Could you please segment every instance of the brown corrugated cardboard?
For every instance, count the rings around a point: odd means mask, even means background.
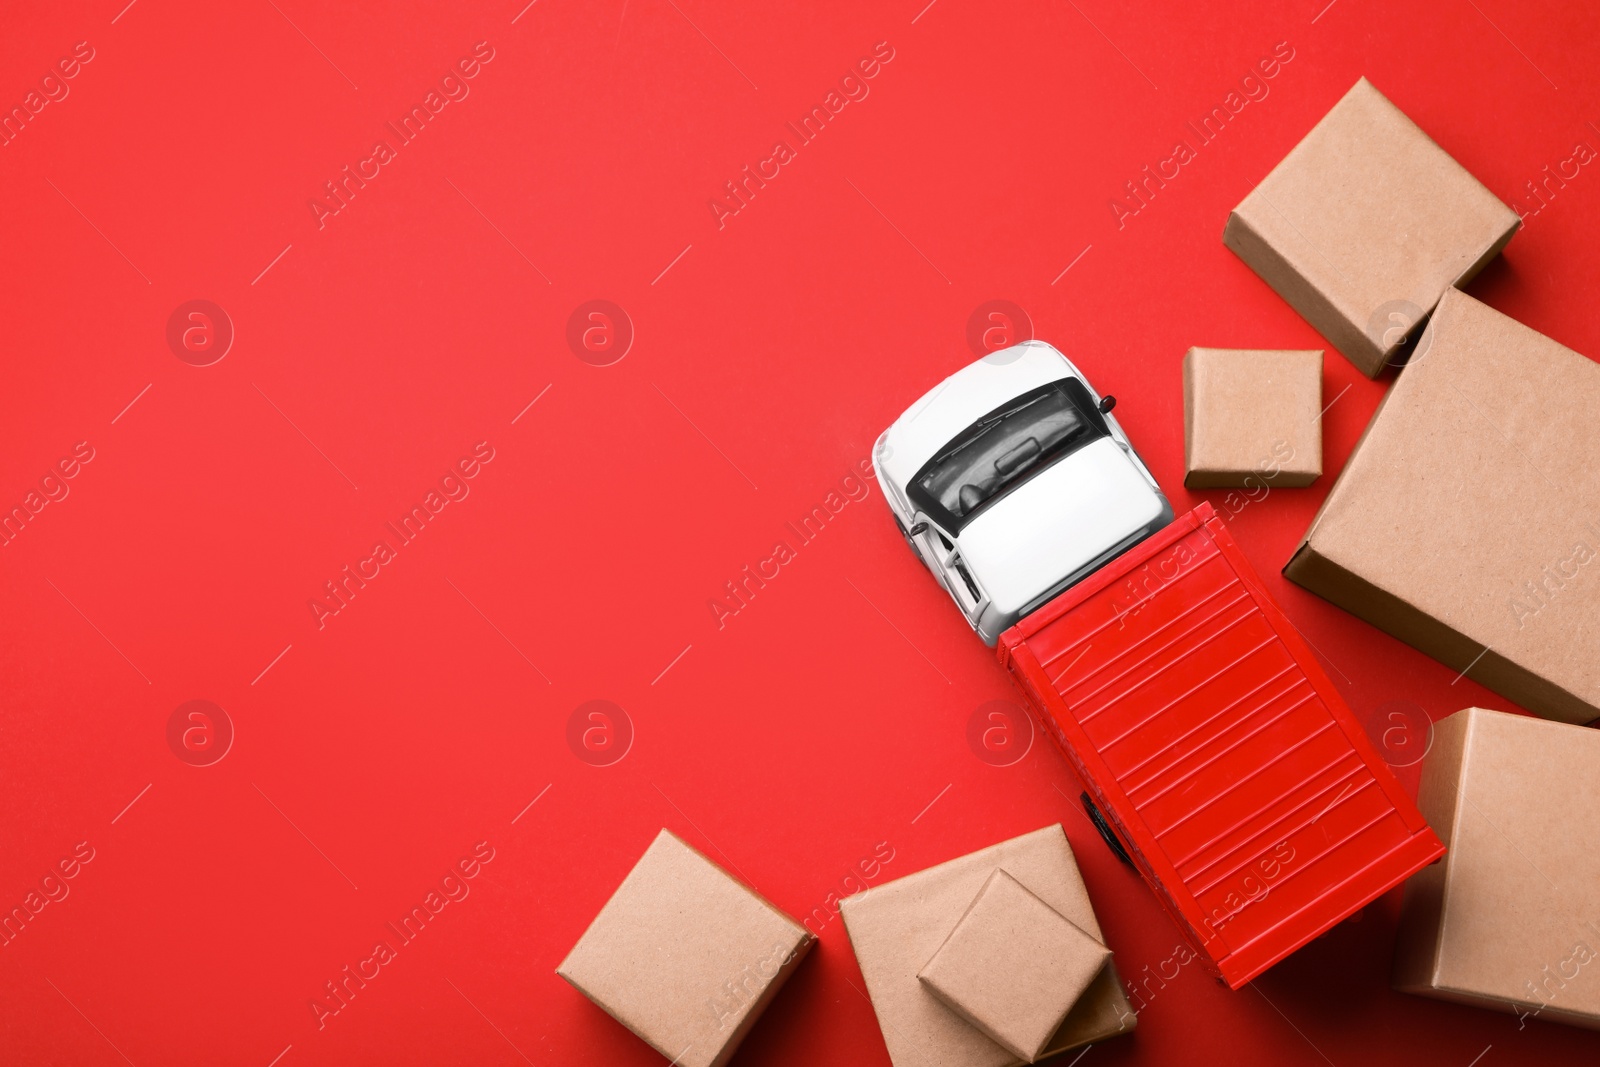
[[[1538,714],[1573,723],[1600,717],[1600,556],[1600,365],[1453,289],[1445,294],[1417,348],[1422,357],[1400,373],[1284,572],[1286,576]]]
[[[1363,77],[1230,214],[1222,240],[1362,372],[1375,378],[1401,351],[1447,288],[1464,283],[1499,252],[1521,223],[1515,212],[1496,198]]]
[[[1321,474],[1321,389],[1322,351],[1229,350],[1192,347],[1183,360],[1186,476],[1183,484],[1190,488],[1237,487],[1291,487],[1308,485]]]
[[[679,1067],[718,1067],[726,1061],[815,940],[809,932],[664,828],[556,971],[563,978]]]
[[[1600,852],[1593,845],[1594,826],[1600,821],[1600,731],[1471,707],[1436,723],[1434,744],[1424,763],[1419,799],[1422,812],[1449,848],[1445,859],[1413,877],[1406,885],[1394,973],[1396,989],[1600,1030]]]
[[[916,974],[946,939],[992,872],[1000,867],[1065,918],[1097,940],[1104,940],[1065,834],[1057,824],[876,887],[841,901],[841,911],[891,1058],[896,1067],[1015,1067],[1021,1060],[965,1021],[922,985]],[[1107,964],[1075,1005],[1045,1051],[1050,1054],[1132,1031],[1137,1022],[1113,962]]]
[[[1003,870],[995,869],[951,934],[918,974],[918,979],[958,1015],[1029,1064],[1039,1058],[1073,1006],[1110,959],[1110,950],[1051,908]]]

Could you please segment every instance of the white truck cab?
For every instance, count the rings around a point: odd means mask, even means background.
[[[1099,396],[1080,372],[1056,348],[1037,340],[989,354],[953,375],[916,402],[879,437],[872,459],[878,480],[906,540],[956,602],[976,633],[990,646],[1016,621],[1173,520],[1173,509],[1111,413],[1115,398]]]

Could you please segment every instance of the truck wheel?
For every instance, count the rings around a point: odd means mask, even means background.
[[[1086,792],[1082,792],[1081,800],[1087,814],[1107,846],[1120,861],[1130,867],[1135,866],[1126,850],[1111,828],[1108,822]]]

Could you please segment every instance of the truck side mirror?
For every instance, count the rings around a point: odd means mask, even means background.
[[[1116,404],[1116,398],[1110,394],[1102,398],[1097,408],[1101,414],[1106,414],[1112,411]]]
[[[925,521],[915,523],[908,531],[909,536],[917,536],[927,531],[929,524]]]

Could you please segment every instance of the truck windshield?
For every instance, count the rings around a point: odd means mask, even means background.
[[[951,535],[956,533],[981,510],[1038,471],[1110,432],[1082,382],[1075,378],[1065,378],[1028,392],[988,413],[949,442],[913,478],[907,492],[914,502]]]

